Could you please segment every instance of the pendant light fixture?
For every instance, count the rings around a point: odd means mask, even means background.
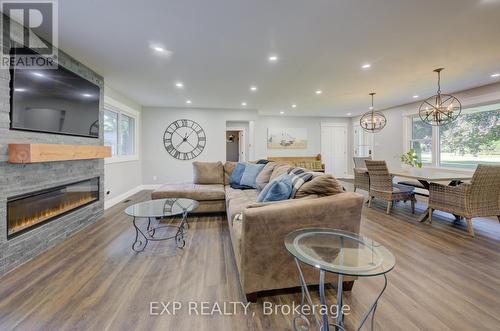
[[[431,125],[436,126],[447,124],[455,120],[460,115],[462,107],[461,108],[461,103],[455,96],[447,94],[441,94],[441,88],[440,84],[441,76],[441,72],[445,68],[439,68],[434,70],[438,76],[438,87],[437,94],[427,99],[420,105],[419,112],[420,119],[424,122]]]
[[[370,111],[364,114],[360,119],[360,125],[365,131],[374,133],[379,132],[385,127],[387,121],[384,115],[380,112],[374,110],[374,95],[377,94],[373,92],[369,94],[371,97],[371,104]]]

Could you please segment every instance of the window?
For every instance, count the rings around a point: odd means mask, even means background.
[[[411,129],[410,148],[412,148],[416,151],[417,155],[421,161],[425,164],[432,164],[432,126],[429,125],[421,121],[420,117],[417,115],[411,117]]]
[[[423,163],[437,167],[474,169],[478,163],[489,164],[500,164],[500,104],[463,109],[461,114],[454,122],[441,126],[433,126],[423,123],[417,115],[408,116],[408,148],[414,148]]]
[[[500,163],[500,123],[499,119],[500,111],[500,107],[492,110],[487,108],[485,109],[478,109],[466,110],[452,123],[439,127],[440,166],[448,167],[474,168],[479,163],[487,163],[489,164]]]
[[[121,140],[120,151],[120,155],[135,155],[135,119],[129,116],[122,114],[120,120],[120,136]]]
[[[104,113],[104,145],[112,147],[112,155],[117,155],[118,147],[118,113],[113,111],[105,110]]]
[[[107,163],[130,161],[138,159],[137,142],[137,133],[138,113],[134,110],[114,100],[105,98],[104,125],[104,145],[112,147],[112,158],[106,159]]]

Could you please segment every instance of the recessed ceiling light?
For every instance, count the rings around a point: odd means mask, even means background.
[[[185,100],[186,104],[190,104],[193,102],[190,100],[186,100],[186,102]]]
[[[82,96],[87,97],[91,97],[94,95],[87,93],[83,93]]]
[[[278,58],[278,56],[276,55],[270,55],[268,59],[270,63],[271,62],[277,62]]]
[[[369,69],[371,66],[371,64],[367,64],[369,63],[362,65],[361,68],[364,69]]]
[[[298,106],[296,104],[292,104],[291,106],[292,108],[296,108]]]
[[[172,51],[171,51],[167,49],[161,45],[155,44],[151,45],[150,44],[150,48],[158,54],[160,54],[163,56],[168,56],[172,55]]]
[[[38,77],[44,77],[45,75],[39,72],[33,72],[32,74]]]
[[[14,91],[17,92],[24,92],[27,90],[24,88],[15,88]]]
[[[322,90],[317,90],[314,92],[318,95],[322,94]]]
[[[493,78],[500,77],[500,73],[495,73],[490,76]]]
[[[280,113],[282,116],[285,112],[284,111],[280,111]]]
[[[257,87],[257,86],[252,86],[251,85],[250,90],[255,92],[255,90],[256,92],[258,88]]]
[[[175,85],[177,88],[183,88],[184,86],[185,85],[181,82],[176,82]]]
[[[246,102],[242,102],[241,105],[242,106],[247,106],[247,103]]]
[[[414,100],[415,99],[419,97],[419,95],[413,95]]]
[[[345,114],[348,116],[351,116],[353,114],[349,112],[350,113]]]

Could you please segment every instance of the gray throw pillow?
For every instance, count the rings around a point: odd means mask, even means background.
[[[258,175],[256,179],[256,188],[260,191],[265,187],[267,183],[269,183],[271,175],[272,175],[274,168],[277,164],[276,162],[270,162],[266,164],[262,170]]]
[[[194,161],[193,164],[193,180],[194,184],[224,184],[224,171],[222,162],[218,161],[219,162],[202,162]]]

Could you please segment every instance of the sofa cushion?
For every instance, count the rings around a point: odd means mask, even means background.
[[[315,176],[309,181],[303,184],[295,194],[295,198],[301,198],[311,194],[315,194],[321,196],[325,196],[338,194],[343,192],[343,187],[339,183],[332,175],[326,174],[320,174],[322,175]]]
[[[228,218],[231,222],[236,214],[242,213],[245,208],[250,205],[256,202],[258,193],[256,189],[242,190],[234,189],[229,186],[226,186],[226,209]]]
[[[272,173],[270,177],[270,181],[271,181],[277,177],[278,177],[283,174],[288,172],[288,170],[292,168],[291,166],[285,163],[277,163],[274,168]]]
[[[293,187],[292,181],[292,177],[287,174],[283,174],[270,182],[266,186],[260,193],[257,199],[257,202],[261,202],[278,201],[289,199],[292,193]]]
[[[221,161],[215,162],[202,162],[194,161],[193,164],[193,180],[194,184],[219,184],[224,185],[224,174],[223,165]]]
[[[258,175],[256,179],[256,187],[258,190],[262,190],[270,180],[272,173],[274,169],[277,164],[276,162],[268,162],[261,171]]]
[[[246,165],[239,184],[245,186],[256,188],[256,179],[259,173],[261,172],[265,165],[261,164],[246,164]]]
[[[226,161],[224,164],[224,184],[226,185],[230,184],[230,178],[237,164],[237,162],[230,161]]]
[[[182,183],[178,184],[167,184],[163,185],[159,188],[153,191],[151,195],[152,199],[173,198],[188,198],[200,201],[209,200],[224,200],[225,196],[225,191],[223,185],[216,184],[202,185],[190,183]]]
[[[243,198],[247,200],[253,200],[254,203],[257,199],[258,194],[259,194],[257,190],[253,189],[243,190],[231,188],[229,185],[225,187],[226,201],[230,201],[234,199]]]

